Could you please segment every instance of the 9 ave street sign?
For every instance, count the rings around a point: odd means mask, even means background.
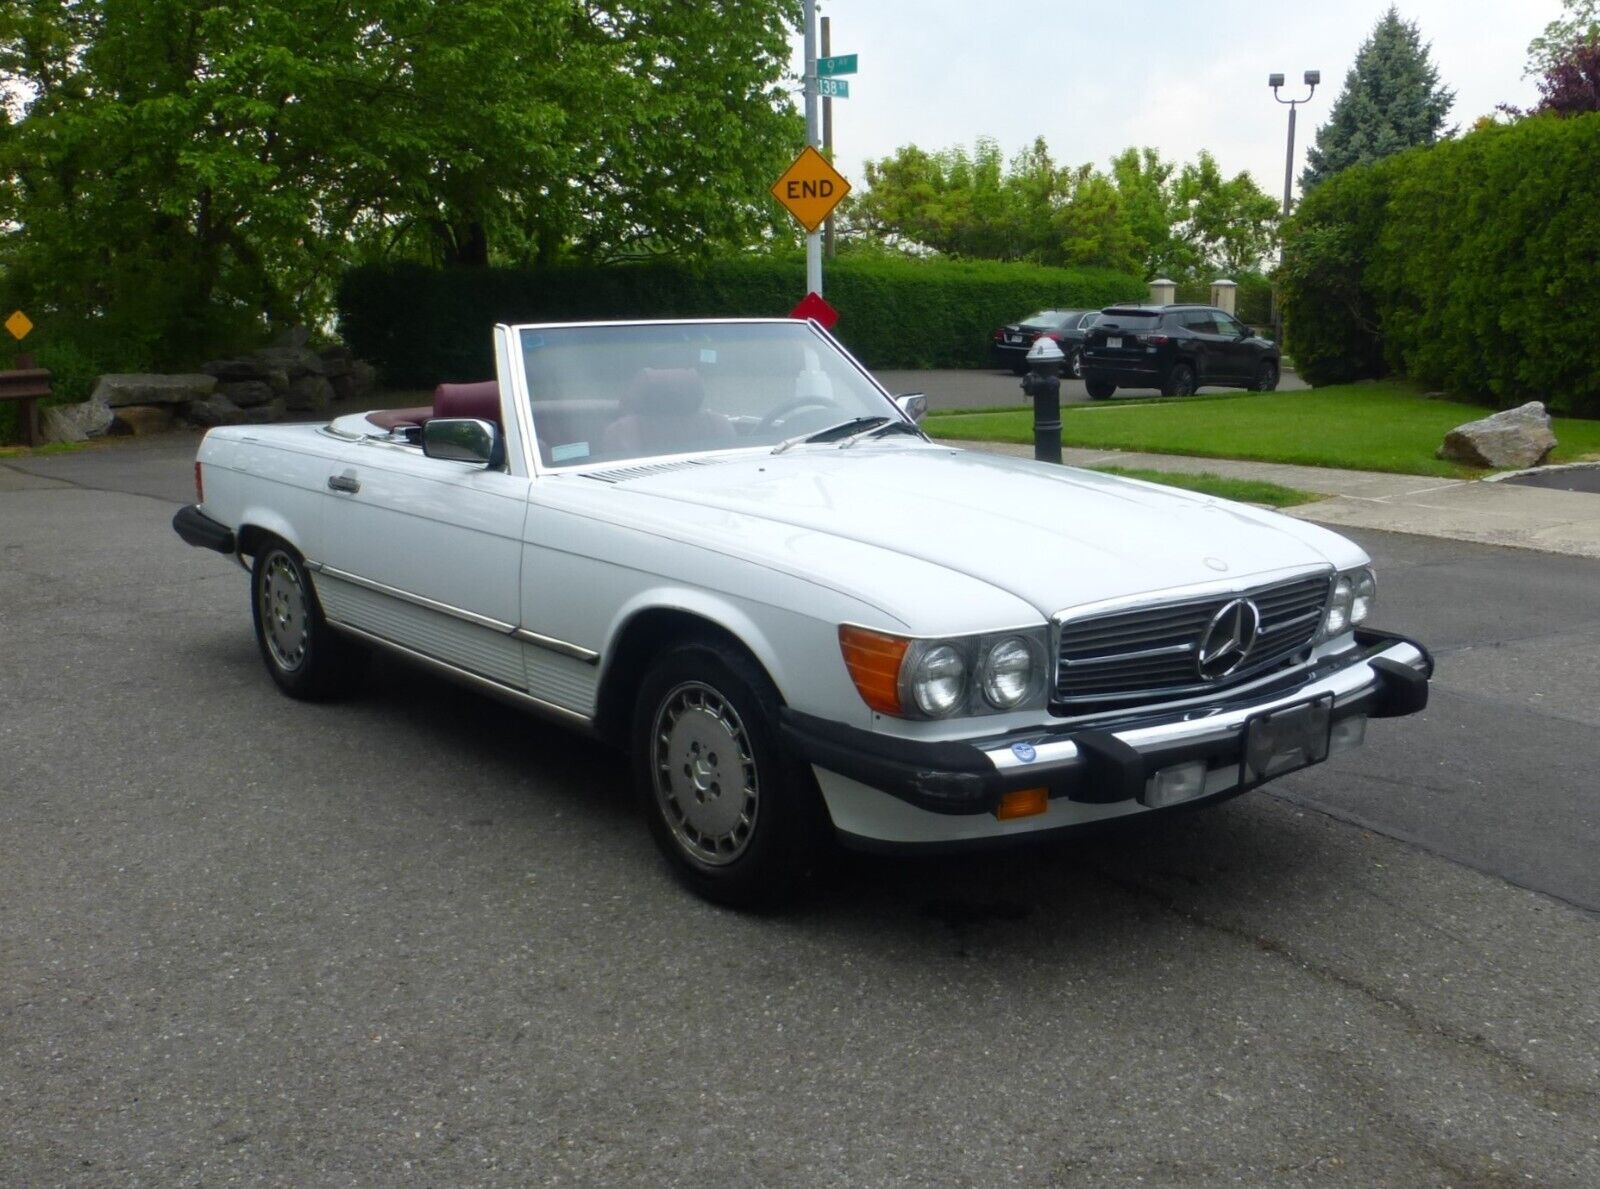
[[[833,209],[851,190],[850,184],[816,149],[808,145],[773,185],[770,192],[809,233],[814,233]]]
[[[825,77],[852,74],[857,73],[858,55],[853,54],[828,57],[823,57],[816,60],[816,74],[820,77]]]

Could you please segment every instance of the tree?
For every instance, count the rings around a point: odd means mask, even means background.
[[[101,322],[166,361],[179,361],[262,325],[320,316],[338,272],[352,261],[396,254],[452,265],[703,252],[718,245],[750,243],[780,226],[765,188],[801,141],[800,121],[783,86],[795,0],[716,0],[692,6],[665,0],[262,0],[228,6],[205,0],[13,0],[0,7],[0,84],[10,101],[0,128],[0,257],[12,297]]]
[[[1543,32],[1531,41],[1528,47],[1524,77],[1548,76],[1553,67],[1572,58],[1575,47],[1600,44],[1600,0],[1561,0],[1565,16],[1547,24]]]
[[[1186,276],[1200,267],[1201,260],[1194,247],[1179,234],[1178,227],[1184,216],[1177,190],[1176,165],[1161,160],[1156,149],[1130,147],[1111,160],[1111,176],[1122,199],[1131,231],[1139,242],[1142,267],[1147,276]]]
[[[1248,173],[1242,172],[1225,179],[1211,154],[1203,149],[1196,162],[1183,167],[1175,188],[1177,220],[1172,233],[1201,268],[1212,273],[1235,274],[1256,272],[1276,242],[1279,208],[1276,200],[1262,192]]]
[[[1354,164],[1369,163],[1413,146],[1430,145],[1454,132],[1445,130],[1445,120],[1454,101],[1454,92],[1439,85],[1439,78],[1416,24],[1402,20],[1394,7],[1390,8],[1358,51],[1355,64],[1347,74],[1343,91],[1332,107],[1329,121],[1318,130],[1314,146],[1310,148],[1301,182],[1303,190]]]
[[[1600,111],[1600,41],[1576,40],[1568,47],[1565,54],[1552,61],[1538,84],[1541,100],[1531,114],[1547,113],[1562,116],[1569,116]]]

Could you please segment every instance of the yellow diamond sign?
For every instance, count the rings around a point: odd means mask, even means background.
[[[771,191],[778,201],[808,232],[815,232],[834,208],[850,191],[850,183],[814,148],[808,145],[773,185]]]
[[[5,328],[19,341],[26,337],[31,331],[34,325],[31,320],[19,309],[11,314],[4,322]]]

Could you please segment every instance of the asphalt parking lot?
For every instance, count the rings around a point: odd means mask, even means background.
[[[381,662],[358,701],[316,708],[278,696],[254,653],[243,573],[224,558],[185,547],[168,527],[175,505],[190,498],[193,439],[179,435],[0,466],[0,1136],[0,1184],[957,1184],[1592,1185],[1600,1183],[1600,709],[1600,562],[1360,532],[1381,573],[1380,624],[1417,635],[1439,653],[1434,702],[1421,718],[1373,724],[1366,749],[1217,808],[1144,830],[1013,855],[927,862],[850,861],[816,901],[787,916],[738,916],[688,898],[667,876],[624,789],[623,763],[586,742],[417,673]]]

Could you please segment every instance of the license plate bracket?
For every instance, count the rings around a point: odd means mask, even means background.
[[[1242,737],[1240,783],[1241,787],[1253,787],[1275,777],[1323,762],[1329,755],[1332,724],[1333,696],[1329,695],[1256,715],[1247,720]]]

